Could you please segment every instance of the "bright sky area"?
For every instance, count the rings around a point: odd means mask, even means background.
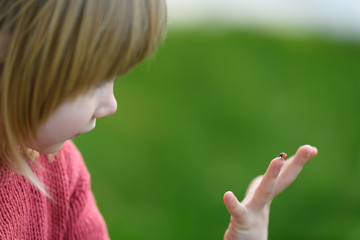
[[[350,36],[360,36],[360,0],[167,0],[168,5],[169,23],[170,27],[183,26],[192,26],[198,24],[210,23],[215,23],[229,24],[243,26],[268,27],[282,28],[320,30],[325,32],[345,35]]]

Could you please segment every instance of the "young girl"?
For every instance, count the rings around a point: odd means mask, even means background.
[[[0,147],[0,239],[108,239],[108,233],[103,219],[98,210],[91,191],[89,175],[80,154],[72,142],[68,140],[90,131],[95,127],[96,119],[113,114],[116,110],[116,102],[113,95],[113,82],[115,77],[125,73],[151,53],[164,35],[166,27],[166,15],[165,2],[157,0],[0,0],[0,134],[1,138]]]
[[[116,76],[121,76],[149,55],[164,36],[166,29],[166,9],[165,0],[0,0],[0,198],[0,239],[109,239],[104,220],[99,212],[90,188],[90,177],[80,154],[70,139],[90,131],[95,127],[96,119],[113,114],[116,110],[116,101],[113,94],[113,82]],[[230,226],[225,236],[226,239],[266,239],[269,207],[271,200],[296,178],[304,163],[316,154],[316,149],[309,146],[301,147],[296,155],[284,164],[280,157],[273,160],[263,178],[259,178],[252,184],[244,201],[239,203],[230,191],[224,195],[225,204],[232,215]]]

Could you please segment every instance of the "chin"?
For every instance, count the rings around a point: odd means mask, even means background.
[[[33,149],[41,153],[48,154],[56,153],[57,152],[62,148],[65,143],[66,142],[60,142],[62,143],[57,143],[52,145],[46,146],[38,147],[38,149]]]

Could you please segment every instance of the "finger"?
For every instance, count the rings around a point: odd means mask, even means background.
[[[247,210],[244,205],[239,202],[234,194],[230,191],[229,191],[224,194],[224,202],[227,209],[233,218],[235,218],[236,221],[240,223],[245,219],[245,216],[247,212]]]
[[[276,157],[278,158],[273,159],[270,164],[268,168],[260,182],[258,186],[255,190],[254,195],[251,201],[252,207],[257,208],[261,208],[267,204],[273,192],[276,185],[277,179],[278,176],[284,164],[284,160],[280,157]]]
[[[278,178],[278,180],[275,191],[274,192],[274,197],[280,193],[294,181],[301,171],[303,167],[310,159],[316,155],[318,151],[316,147],[313,147],[309,145],[302,145],[297,151],[295,155],[285,162],[285,165],[282,170]]]
[[[244,204],[250,201],[253,197],[255,191],[260,183],[262,178],[263,178],[263,175],[260,175],[253,179],[249,185],[246,192],[245,197],[242,202]]]

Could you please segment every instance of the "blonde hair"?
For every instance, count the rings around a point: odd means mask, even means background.
[[[44,192],[44,188],[30,168],[26,159],[31,159],[25,143],[35,135],[38,128],[64,100],[74,98],[104,81],[123,74],[139,63],[153,51],[166,32],[166,0],[12,0],[0,0],[0,125],[0,135],[2,139],[0,145],[0,163],[7,166],[28,178],[34,185]]]

